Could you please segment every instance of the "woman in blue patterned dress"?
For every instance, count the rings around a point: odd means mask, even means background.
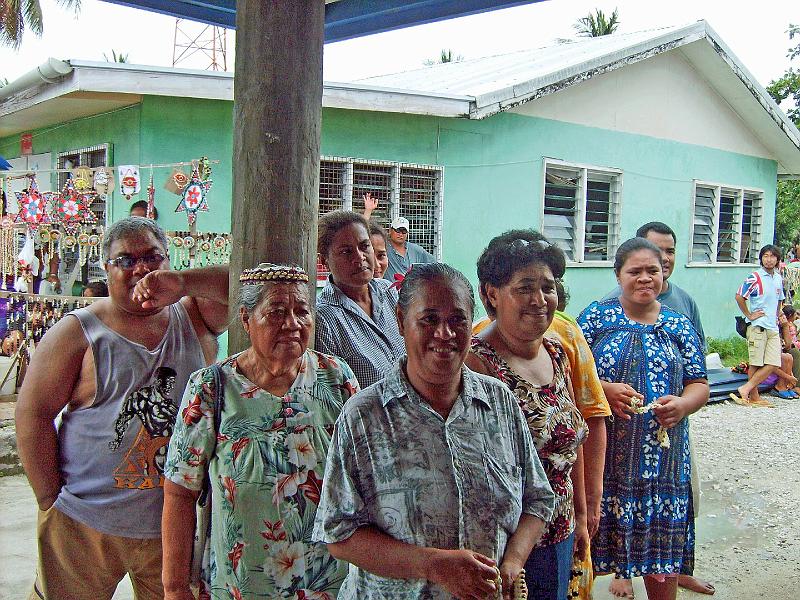
[[[694,565],[694,519],[691,492],[691,472],[687,417],[706,404],[709,391],[699,337],[688,318],[663,306],[656,300],[663,282],[660,250],[644,238],[634,238],[623,243],[616,254],[614,268],[622,293],[619,298],[593,303],[582,312],[579,322],[593,351],[599,375],[616,418],[609,422],[600,528],[593,542],[593,562],[597,574],[613,573],[624,578],[643,576],[650,600],[674,600],[677,592],[677,575]],[[639,413],[633,406],[638,400],[647,411]],[[621,392],[627,391],[627,403],[619,400]]]

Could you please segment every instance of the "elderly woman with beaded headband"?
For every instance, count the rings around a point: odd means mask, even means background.
[[[557,282],[565,273],[565,257],[562,251],[533,230],[513,230],[493,238],[478,260],[478,277],[487,310],[495,320],[473,338],[466,364],[474,370],[499,379],[510,387],[523,411],[538,453],[556,497],[554,514],[537,546],[526,560],[526,569],[530,598],[540,600],[566,600],[574,554],[584,557],[589,544],[582,445],[590,432],[576,404],[571,384],[569,362],[560,342],[544,335],[553,321],[558,302]]]
[[[323,479],[323,470],[332,428],[346,400],[359,389],[350,367],[340,359],[307,349],[313,322],[306,274],[300,267],[265,263],[243,272],[240,278],[239,317],[252,346],[212,367],[194,373],[187,386],[167,456],[163,526],[164,578],[166,599],[190,599],[190,566],[193,543],[195,504],[206,477],[210,480],[212,513],[209,555],[214,564],[203,564],[203,583],[212,598],[223,592],[235,598],[334,598],[347,569],[329,555],[323,545],[309,542],[308,527],[313,522]]]
[[[553,498],[523,416],[508,388],[493,378],[478,375],[463,366],[469,346],[474,300],[471,285],[464,275],[444,263],[415,265],[402,283],[396,314],[408,353],[395,364],[384,379],[349,400],[337,422],[328,456],[325,481],[313,537],[327,543],[332,554],[353,564],[340,591],[339,600],[497,598],[501,580],[504,599],[512,600],[524,562],[552,512]]]
[[[367,222],[362,215],[350,211],[338,210],[323,215],[319,220],[318,249],[320,259],[330,272],[330,277],[317,300],[317,318],[315,334],[316,349],[342,357],[354,371],[362,388],[381,380],[404,351],[404,345],[394,314],[398,294],[388,281],[374,278],[376,259]]]

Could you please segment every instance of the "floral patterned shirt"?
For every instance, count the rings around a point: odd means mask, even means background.
[[[526,423],[509,389],[494,379],[462,369],[463,389],[445,420],[413,390],[404,373],[405,358],[381,381],[349,400],[336,424],[326,467],[326,477],[312,539],[333,543],[347,540],[360,526],[373,525],[391,537],[413,545],[446,549],[471,549],[496,560],[502,559],[507,539],[515,532],[523,512],[547,521],[552,513],[553,495],[535,452]],[[441,588],[425,580],[409,580],[382,578],[352,565],[340,592],[339,600],[407,599],[448,600],[452,597]]]
[[[189,380],[169,448],[164,474],[171,482],[199,492],[207,468],[210,473],[212,512],[210,563],[203,568],[204,586],[200,599],[212,597],[237,600],[247,598],[278,598],[334,600],[346,572],[346,564],[331,558],[324,545],[311,542],[311,532],[322,487],[324,463],[334,424],[346,400],[360,388],[349,366],[342,360],[309,350],[304,355],[299,375],[284,397],[277,397],[253,384],[237,370],[235,355],[221,363],[224,386],[224,402],[215,455],[210,456],[214,443],[213,373],[209,368],[195,372]]]
[[[554,370],[553,380],[550,385],[539,387],[517,375],[487,341],[472,337],[472,351],[499,379],[509,386],[516,396],[528,423],[536,449],[556,498],[553,516],[536,547],[558,543],[568,538],[575,526],[573,492],[571,473],[580,446],[588,436],[588,427],[570,395],[567,385],[566,356],[558,341],[543,338],[542,347],[550,354]]]

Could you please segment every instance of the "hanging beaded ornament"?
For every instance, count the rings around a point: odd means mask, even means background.
[[[14,228],[14,220],[7,215],[0,218],[0,252],[2,252],[2,257],[0,257],[0,267],[2,278],[0,285],[1,289],[6,289],[6,281],[9,276],[13,276],[16,272],[16,256],[17,254],[15,245],[16,235]]]
[[[206,212],[209,210],[207,200],[207,194],[212,184],[211,179],[201,180],[199,173],[199,166],[195,165],[190,179],[183,191],[180,203],[179,203],[174,212],[187,212],[188,223],[191,225],[196,222],[197,213],[201,211]]]
[[[155,193],[154,178],[151,169],[151,173],[148,187],[147,188],[147,204],[146,217],[150,219],[154,219],[155,213],[154,199]]]
[[[18,223],[25,223],[32,233],[36,231],[40,225],[46,224],[50,222],[50,218],[47,212],[47,206],[51,193],[47,192],[43,193],[39,191],[38,186],[33,175],[28,175],[29,183],[27,191],[21,192],[15,192],[19,208],[15,221]]]
[[[100,247],[102,239],[100,235],[94,233],[89,236],[87,240],[88,252],[87,251],[88,257],[87,258],[89,262],[93,263],[97,263],[100,258]]]

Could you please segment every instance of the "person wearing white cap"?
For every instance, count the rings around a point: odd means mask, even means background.
[[[405,274],[414,263],[431,263],[436,262],[436,258],[419,245],[407,241],[409,230],[409,220],[403,217],[397,217],[390,223],[389,238],[390,243],[387,248],[388,258],[388,267],[384,273],[383,277],[393,282],[395,274]]]

